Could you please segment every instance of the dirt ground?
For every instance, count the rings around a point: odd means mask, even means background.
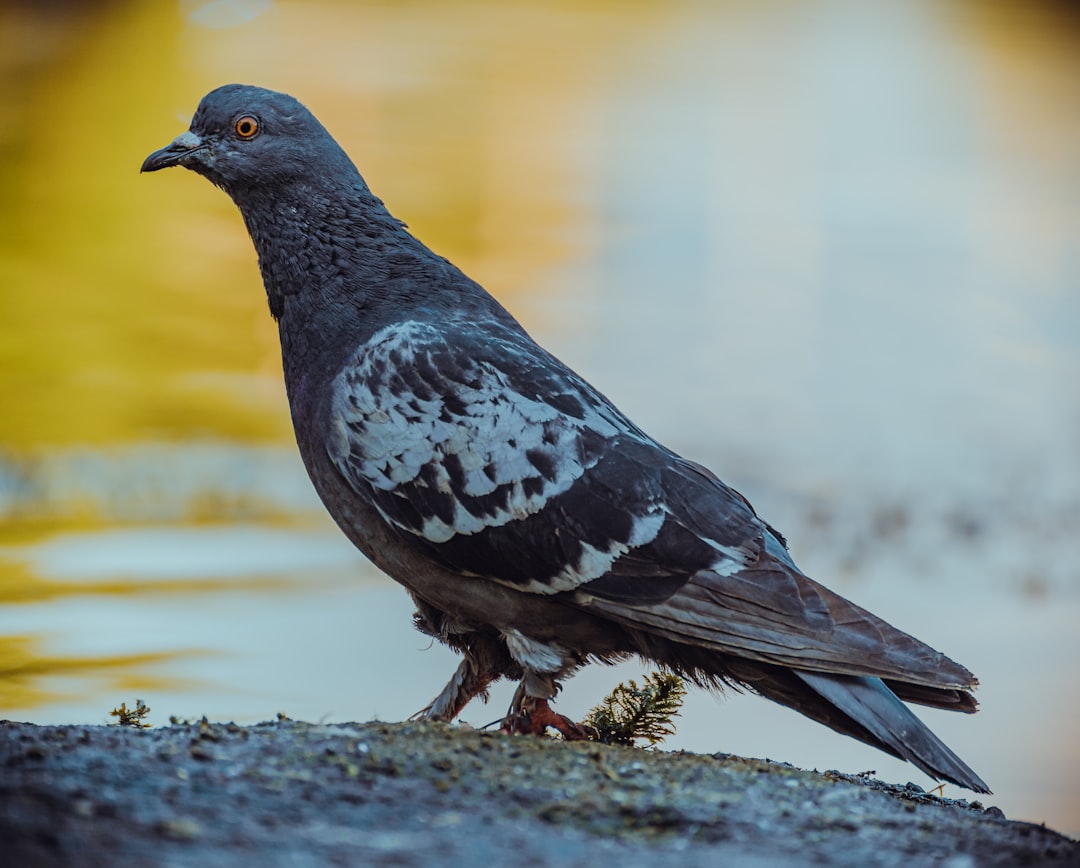
[[[918,788],[724,755],[695,755],[511,736],[431,723],[318,725],[286,720],[251,726],[201,721],[145,730],[115,726],[46,726],[0,722],[0,863],[13,866],[456,865],[658,865],[669,859],[683,866],[869,865],[949,865],[1080,864],[1080,844],[1044,827],[1009,821],[994,806],[930,796]]]

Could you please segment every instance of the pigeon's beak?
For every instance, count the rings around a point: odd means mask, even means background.
[[[184,165],[187,158],[205,148],[206,144],[194,132],[188,131],[179,136],[170,144],[150,154],[145,160],[141,168],[140,172],[150,172],[177,165]]]

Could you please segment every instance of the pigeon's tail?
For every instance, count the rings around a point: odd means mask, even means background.
[[[945,780],[979,793],[991,793],[986,783],[914,715],[910,709],[877,677],[839,675],[796,670],[792,673],[821,698],[872,736],[873,742],[861,734],[850,733],[912,763],[935,780]],[[832,721],[821,720],[832,726]]]
[[[978,793],[990,793],[986,783],[926,727],[882,679],[872,676],[817,672],[723,655],[701,647],[665,642],[657,637],[635,632],[640,654],[664,663],[701,687],[748,689],[830,728],[911,763],[936,780],[944,780]],[[904,698],[948,709],[974,711],[975,701],[965,692],[919,688]]]

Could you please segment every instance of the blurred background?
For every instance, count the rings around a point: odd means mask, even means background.
[[[254,722],[282,713],[309,720],[400,720],[423,706],[449,678],[455,659],[412,630],[407,595],[353,551],[317,503],[295,451],[281,380],[277,338],[243,222],[226,196],[187,171],[138,176],[142,158],[181,133],[205,91],[232,80],[288,91],[306,103],[350,152],[373,189],[418,236],[491,290],[548,346],[663,442],[716,470],[788,536],[794,555],[808,574],[961,661],[982,678],[980,715],[919,714],[990,783],[1005,814],[1080,835],[1080,200],[1080,19],[1068,3],[901,0],[805,2],[316,2],[183,2],[0,3],[0,717],[44,723],[105,723],[113,706],[142,698],[159,726],[171,715]],[[742,754],[932,786],[920,772],[755,697],[692,694],[670,747]],[[639,666],[588,669],[567,686],[559,710],[579,716]],[[502,716],[509,686],[463,714],[475,726]]]

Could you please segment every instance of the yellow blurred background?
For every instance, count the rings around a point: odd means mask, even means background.
[[[961,661],[981,676],[983,711],[973,718],[920,713],[989,782],[1006,814],[1080,834],[1080,740],[1076,740],[1080,602],[1080,19],[1067,3],[904,0],[819,2],[325,3],[192,0],[176,3],[0,3],[0,716],[43,722],[104,722],[111,707],[142,697],[162,725],[170,714],[256,721],[282,710],[297,718],[400,719],[421,707],[449,676],[454,660],[412,631],[405,595],[357,556],[322,513],[294,453],[275,334],[242,220],[220,190],[181,170],[139,177],[141,159],[182,131],[204,92],[232,80],[288,91],[306,103],[351,154],[374,191],[422,239],[486,286],[536,335],[663,442],[717,470],[787,534],[806,572]],[[929,784],[918,772],[756,699],[693,696],[673,747],[739,753]],[[634,668],[586,672],[568,686],[560,710],[578,715]],[[466,712],[473,724],[500,717],[504,696]]]

